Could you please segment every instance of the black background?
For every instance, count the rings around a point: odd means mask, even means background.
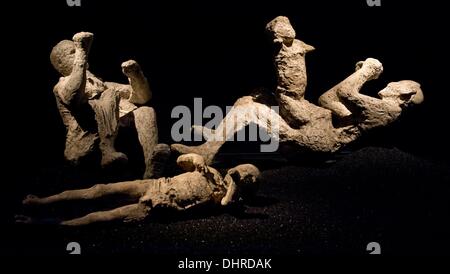
[[[449,116],[447,104],[450,98],[447,84],[447,49],[448,17],[441,1],[382,1],[382,7],[368,7],[365,0],[343,1],[275,1],[271,2],[249,1],[188,1],[181,3],[166,1],[82,1],[82,7],[68,7],[63,0],[53,1],[22,1],[4,9],[10,17],[3,17],[4,35],[2,39],[5,67],[3,81],[4,133],[8,164],[4,184],[13,184],[7,203],[16,205],[23,195],[41,186],[42,174],[51,173],[62,166],[62,154],[64,147],[64,129],[51,91],[59,76],[49,63],[49,54],[53,46],[62,39],[71,39],[74,33],[81,31],[92,31],[95,36],[89,60],[91,72],[108,81],[127,82],[120,69],[120,63],[132,58],[138,61],[149,79],[154,97],[150,104],[157,111],[161,142],[171,143],[170,128],[174,121],[169,115],[173,107],[179,104],[193,106],[193,97],[202,97],[205,105],[227,106],[256,87],[271,87],[275,85],[275,72],[272,66],[272,49],[264,31],[265,24],[278,15],[288,16],[297,32],[297,37],[317,48],[307,58],[308,79],[307,98],[312,101],[352,72],[357,61],[370,57],[379,59],[384,64],[384,72],[380,78],[364,88],[363,92],[374,95],[389,82],[408,79],[421,83],[425,96],[424,104],[408,112],[402,120],[391,127],[371,133],[358,143],[356,149],[366,146],[393,149],[397,153],[380,156],[386,167],[368,164],[365,168],[383,180],[401,183],[392,190],[396,195],[389,196],[390,205],[402,202],[402,192],[427,191],[416,204],[413,198],[406,200],[414,204],[413,210],[428,208],[424,213],[437,227],[447,223],[448,203],[444,198],[448,192],[448,170],[449,136],[447,129]],[[422,240],[423,247],[430,253],[444,251],[443,246],[437,247],[440,239],[432,238],[432,229],[424,232],[435,241]],[[412,222],[394,226],[398,233],[416,225]],[[332,252],[354,253],[353,243],[342,250],[335,246]],[[324,246],[318,244],[316,249],[312,240],[307,245],[310,252],[319,253]],[[439,199],[439,214],[427,207],[435,199]],[[397,254],[402,253],[402,246],[408,239],[401,240],[391,252]],[[387,208],[369,215],[380,221]],[[364,159],[378,159],[375,151],[370,150]],[[357,186],[359,182],[350,175],[348,184]],[[373,195],[391,193],[389,187]],[[9,211],[4,219],[8,224],[12,217]],[[412,184],[418,187],[413,191],[405,189]],[[333,194],[337,200],[349,198]],[[402,161],[391,160],[398,154]],[[358,190],[348,195],[362,195]],[[414,170],[425,166],[429,168],[422,171]],[[351,239],[350,232],[341,237]],[[41,189],[41,194],[48,193],[47,189]],[[429,226],[422,223],[419,230]],[[398,172],[389,173],[389,167]],[[301,179],[288,179],[291,183]],[[388,239],[394,243],[395,235]],[[60,185],[53,189],[65,189]],[[408,211],[409,203],[403,207]]]

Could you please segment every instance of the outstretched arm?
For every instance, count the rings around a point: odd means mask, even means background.
[[[65,79],[61,86],[57,91],[59,96],[64,103],[68,105],[78,103],[82,100],[82,96],[85,88],[86,82],[87,58],[92,41],[93,37],[93,34],[88,32],[81,32],[74,35],[73,39],[75,46],[75,53],[73,65],[71,74],[67,77]]]
[[[300,41],[302,47],[304,51],[304,53],[307,53],[315,50],[315,47],[311,45],[304,43],[306,42]]]

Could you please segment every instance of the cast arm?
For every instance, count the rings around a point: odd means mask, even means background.
[[[63,103],[67,105],[71,105],[82,101],[82,97],[86,84],[87,57],[92,41],[93,37],[92,33],[85,32],[81,32],[74,35],[73,40],[75,44],[75,56],[72,70],[71,74],[67,77],[65,77],[63,82],[55,88],[56,93],[57,92]]]
[[[363,111],[365,110],[369,107],[368,105],[369,101],[377,100],[381,100],[376,98],[365,95],[358,93],[352,92],[351,90],[338,88],[340,89],[337,90],[337,95],[341,102],[348,108],[352,110],[352,114],[355,110],[359,111]]]
[[[315,47],[311,45],[304,43],[306,42],[300,41],[301,46],[304,51],[304,53],[307,53],[315,50]]]

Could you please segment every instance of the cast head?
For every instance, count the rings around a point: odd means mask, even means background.
[[[290,22],[288,18],[284,16],[278,16],[266,25],[266,30],[272,40],[275,44],[283,44],[288,47],[292,46],[296,37],[296,33]],[[299,40],[300,48],[302,49],[302,53],[305,54],[316,49],[312,46],[307,44]]]
[[[237,202],[241,200],[245,200],[251,198],[256,194],[258,187],[258,178],[260,174],[259,169],[255,166],[251,164],[243,164],[235,167],[229,170],[228,171],[224,179],[228,186],[228,190],[226,196],[222,199],[222,204],[226,205],[231,202]]]
[[[61,75],[65,76],[69,76],[71,73],[73,68],[73,64],[75,60],[76,49],[78,48],[88,54],[90,49],[93,37],[93,34],[89,32],[77,32],[73,37],[73,41],[69,40],[64,40],[60,42],[55,46],[53,48],[50,55],[50,60],[53,66]]]
[[[384,100],[393,101],[401,107],[407,107],[411,105],[415,105],[420,104],[424,101],[424,96],[420,84],[414,81],[408,80],[402,80],[404,81],[393,82],[389,83],[385,88],[377,94]]]
[[[266,25],[266,29],[269,34],[273,40],[273,41],[277,43],[281,42],[286,45],[291,45],[296,37],[296,33],[290,22],[288,18],[284,16],[278,16]]]
[[[64,76],[68,76],[71,74],[75,57],[76,48],[74,42],[69,40],[63,40],[56,45],[52,50],[50,56],[50,60],[53,66],[60,74]]]

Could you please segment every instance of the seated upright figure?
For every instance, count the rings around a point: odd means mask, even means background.
[[[54,67],[62,76],[54,88],[54,93],[57,100],[57,105],[67,132],[64,155],[66,159],[72,163],[77,164],[85,157],[89,155],[99,147],[102,156],[101,163],[103,167],[108,166],[116,162],[126,162],[129,158],[123,153],[116,151],[114,144],[118,131],[119,125],[135,126],[144,155],[146,168],[143,178],[158,177],[159,175],[153,159],[162,159],[161,155],[169,154],[168,145],[158,144],[158,135],[155,111],[151,107],[145,106],[152,96],[147,80],[136,61],[130,60],[122,64],[122,70],[129,81],[128,85],[109,82],[104,82],[91,73],[88,69],[88,56],[93,37],[93,33],[81,32],[74,35],[73,41],[65,40],[58,43],[53,49],[50,56],[51,62]]]
[[[194,154],[188,154],[178,157],[177,164],[186,172],[171,178],[148,179],[108,184],[96,185],[88,189],[74,190],[65,191],[59,194],[43,198],[30,195],[22,202],[26,205],[38,205],[49,204],[62,201],[91,200],[117,194],[123,194],[135,201],[135,203],[107,211],[95,212],[82,217],[57,223],[64,225],[84,225],[97,222],[117,220],[126,222],[131,221],[139,221],[150,215],[152,211],[156,209],[167,208],[182,211],[205,205],[216,205],[225,206],[242,198],[255,194],[257,179],[260,173],[257,167],[250,164],[239,165],[229,170],[223,179],[218,171],[207,165],[201,156]],[[16,222],[31,223],[40,221],[24,216],[16,216]]]

